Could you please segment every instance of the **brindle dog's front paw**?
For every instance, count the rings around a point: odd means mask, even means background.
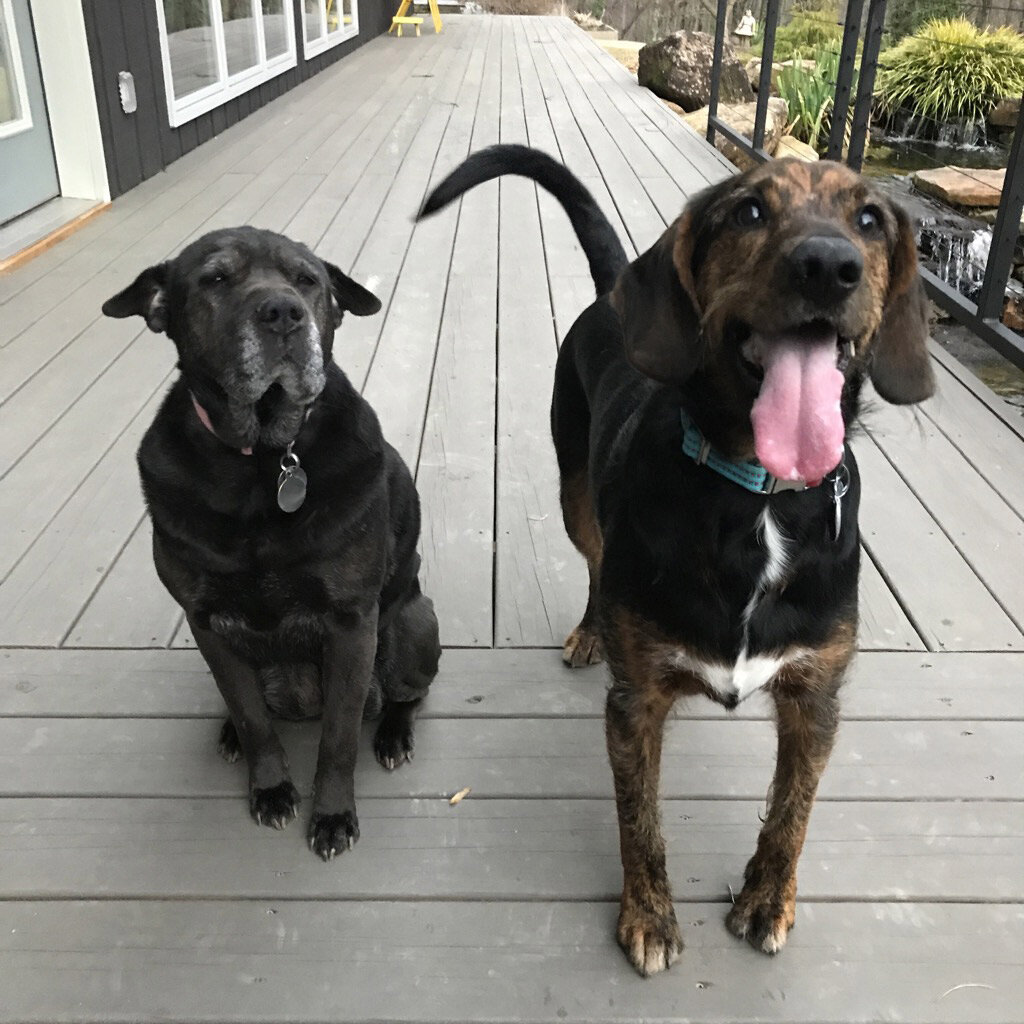
[[[346,811],[339,814],[326,814],[314,812],[309,823],[308,834],[309,848],[324,861],[329,861],[336,855],[352,848],[359,837],[358,820],[355,811]]]
[[[597,664],[604,660],[604,651],[603,644],[597,631],[581,622],[567,637],[563,646],[562,660],[567,665],[574,668]]]
[[[250,811],[257,824],[282,829],[296,816],[301,798],[291,781],[286,780],[274,786],[265,788],[253,788],[250,793]]]
[[[727,928],[738,938],[745,938],[756,948],[768,954],[774,955],[782,949],[795,920],[795,903],[796,891],[795,880],[780,888],[763,882],[757,885],[747,884],[737,898],[726,919]]]
[[[617,937],[619,944],[634,967],[642,976],[647,977],[667,969],[677,960],[683,948],[683,942],[674,911],[670,904],[666,913],[659,913],[624,903],[621,908],[617,929]]]

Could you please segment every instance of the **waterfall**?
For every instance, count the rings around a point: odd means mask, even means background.
[[[975,298],[982,285],[993,233],[990,228],[972,229],[958,229],[929,220],[921,223],[920,228],[919,249],[922,257],[931,267],[939,278],[970,298]]]

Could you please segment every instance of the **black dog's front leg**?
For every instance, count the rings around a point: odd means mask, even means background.
[[[297,814],[300,797],[290,779],[286,755],[273,728],[272,719],[254,669],[235,654],[223,638],[210,630],[201,628],[190,615],[188,621],[198,646],[213,674],[218,687],[226,703],[239,745],[248,763],[250,812],[257,823],[281,829]]]
[[[354,771],[358,749],[363,711],[370,686],[376,652],[378,611],[375,607],[347,615],[344,621],[332,623],[325,641],[322,673],[324,694],[322,730],[314,788],[314,803],[308,831],[309,848],[325,861],[353,846],[359,835],[354,793]]]

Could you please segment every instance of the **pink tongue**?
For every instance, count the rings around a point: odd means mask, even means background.
[[[837,367],[836,335],[830,334],[819,338],[773,337],[754,337],[764,370],[764,381],[751,413],[757,459],[770,473],[779,478],[817,483],[839,463],[843,453],[844,427],[840,409],[840,398],[844,379]]]

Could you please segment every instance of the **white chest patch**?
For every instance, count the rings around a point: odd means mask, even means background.
[[[769,683],[784,665],[804,657],[807,652],[801,648],[790,648],[776,653],[748,655],[748,640],[749,622],[766,591],[779,584],[788,570],[790,555],[788,540],[779,528],[766,506],[758,520],[756,527],[760,541],[765,550],[766,560],[756,586],[742,613],[743,637],[740,651],[735,662],[731,665],[693,657],[689,652],[679,649],[668,652],[667,660],[672,667],[688,671],[697,676],[729,706],[734,706]]]

